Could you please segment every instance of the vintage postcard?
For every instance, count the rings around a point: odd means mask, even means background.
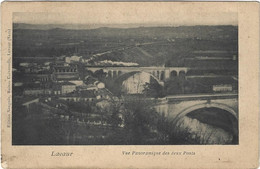
[[[2,127],[2,168],[9,168],[258,168],[259,64],[259,3],[255,2],[3,2],[2,7],[2,21],[1,25],[2,40],[1,77],[2,93],[1,97]]]

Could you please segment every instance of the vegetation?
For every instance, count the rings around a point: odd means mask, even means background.
[[[14,24],[13,37],[13,68],[18,68],[21,62],[31,62],[43,64],[44,62],[57,60],[59,56],[81,55],[83,59],[90,60],[87,65],[94,66],[99,62],[104,60],[126,62],[131,62],[135,65],[142,66],[188,67],[195,68],[186,74],[181,72],[164,81],[163,87],[153,79],[150,83],[146,83],[143,93],[129,96],[121,91],[122,79],[134,74],[122,75],[120,79],[111,78],[111,72],[106,73],[102,69],[95,72],[87,71],[85,63],[78,63],[79,77],[87,82],[86,75],[92,76],[105,84],[107,89],[120,99],[109,102],[109,106],[99,107],[95,103],[91,104],[84,103],[66,102],[64,107],[42,103],[33,104],[26,108],[13,99],[13,118],[12,137],[13,144],[29,145],[88,144],[120,144],[124,145],[151,144],[208,144],[211,136],[217,134],[214,130],[209,134],[202,133],[192,134],[190,128],[184,126],[184,120],[177,123],[169,122],[166,117],[157,113],[154,108],[154,99],[171,95],[212,92],[211,84],[230,83],[230,78],[211,78],[189,79],[184,76],[216,74],[217,75],[232,75],[237,73],[238,61],[229,58],[237,54],[238,46],[238,28],[234,26],[206,26],[174,27],[132,28],[128,29],[102,28],[90,30],[56,29],[45,29],[41,30],[30,25]],[[222,51],[221,56],[226,58],[220,61],[196,61],[197,57],[202,56],[194,51]],[[212,126],[219,127],[219,123],[215,122],[215,118],[205,116],[201,117],[189,114],[188,117],[204,122],[210,121]],[[17,72],[13,74],[14,81],[26,81],[22,73]],[[22,88],[15,88],[13,92],[14,96],[22,96]],[[220,53],[215,54],[201,54],[207,57],[216,57]],[[237,144],[237,134],[232,141]],[[225,121],[225,124],[236,123],[232,121]],[[233,85],[237,87],[237,82],[232,81]],[[229,127],[222,125],[225,129]]]
[[[94,54],[101,53],[107,51],[111,51],[111,52],[92,59],[92,63],[104,60],[127,62],[132,62],[136,63],[140,66],[184,66],[185,58],[194,57],[193,51],[200,50],[212,50],[237,51],[237,37],[238,29],[234,26],[201,26],[179,27],[151,27],[122,29],[116,28],[104,28],[89,30],[80,30],[52,29],[40,30],[34,25],[29,25],[25,26],[21,24],[14,24],[13,52],[14,58],[25,57],[36,57],[34,58],[46,57],[50,58],[63,55],[70,55],[77,54],[82,56],[86,59],[88,59]],[[29,30],[27,26],[31,26]],[[231,57],[229,53],[227,57]]]

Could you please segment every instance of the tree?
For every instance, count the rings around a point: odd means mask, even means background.
[[[156,98],[165,96],[163,87],[159,84],[156,82],[152,82],[150,83],[146,83],[144,87],[143,93],[148,97],[152,97]]]
[[[102,78],[103,80],[106,76],[108,74],[104,72],[103,69],[102,69],[95,71],[93,75],[102,81]]]
[[[125,130],[126,128],[128,134],[126,139],[127,143],[132,144],[144,144],[146,140],[149,136],[151,129],[155,127],[156,125],[156,120],[158,116],[158,115],[152,106],[154,102],[148,101],[145,97],[139,96],[129,96],[124,98],[124,103],[123,101],[124,107],[124,118]]]
[[[53,114],[51,113],[47,114],[50,110],[44,108],[39,104],[33,104],[26,110],[22,107],[17,107],[13,109],[13,144],[18,145],[51,145],[64,144],[64,140],[62,136],[63,136],[61,130],[61,126],[58,118],[52,116]]]
[[[64,121],[60,122],[61,128],[61,132],[62,130],[63,135],[65,135],[66,140],[66,144],[75,144],[75,135],[77,131],[79,128],[79,127],[74,121],[70,120],[68,121]]]
[[[75,111],[81,113],[91,113],[93,111],[91,105],[89,104],[78,102],[80,103],[74,102],[67,102],[69,112],[70,111]]]
[[[120,108],[121,108],[120,104],[113,103],[110,107],[110,110],[111,114],[109,118],[109,122],[113,127],[117,127],[123,123],[123,120],[119,117],[121,113],[120,112]]]
[[[182,91],[181,86],[179,81],[180,81],[178,77],[177,77],[170,79],[166,81],[165,86],[165,90],[168,95],[173,94],[178,94],[182,93]]]

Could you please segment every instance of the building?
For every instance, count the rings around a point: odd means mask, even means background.
[[[81,80],[72,80],[68,82],[75,84],[77,86],[84,86],[85,85],[83,81]]]
[[[80,86],[77,88],[80,92],[81,91],[94,90],[96,90],[94,91],[98,90],[97,86],[93,85],[94,84],[91,84],[87,85]]]
[[[19,66],[24,67],[28,67],[37,66],[37,63],[32,63],[22,62],[24,63],[20,63]]]
[[[52,79],[55,81],[66,81],[75,80],[79,80],[79,74],[78,70],[77,65],[54,65],[52,69],[53,70]]]
[[[44,94],[44,90],[40,88],[32,88],[34,89],[27,88],[29,89],[24,89],[24,90],[23,94],[26,95],[36,95],[34,96],[43,95]]]
[[[71,101],[76,102],[92,102],[96,100],[96,97],[93,91],[86,91],[78,92],[74,91],[74,92],[59,96],[59,100]]]
[[[224,84],[220,85],[213,85],[213,91],[216,92],[225,92],[232,91],[232,85],[230,84]]]
[[[30,83],[32,84],[27,84],[23,85],[25,86],[23,93],[25,95],[37,96],[42,95],[50,95],[52,94],[52,90],[48,87],[38,83]]]
[[[36,96],[43,95],[51,95],[52,93],[53,92],[49,89],[33,88],[35,89],[24,89],[24,90],[23,94],[26,95],[32,95]]]
[[[68,82],[62,82],[64,83],[60,83],[61,87],[61,94],[65,94],[70,93],[76,90],[76,85],[72,83]]]
[[[21,77],[19,82],[23,82],[28,83],[33,82],[33,83],[37,82],[41,83],[40,82],[42,83],[49,82],[51,79],[50,73],[46,71],[46,72],[37,73],[36,75],[36,73],[30,74],[25,74],[22,78]]]
[[[69,57],[66,57],[65,60],[66,63],[79,62],[80,62],[82,57],[80,56],[73,56]]]
[[[53,96],[54,95],[61,95],[61,85],[57,84],[54,84],[52,87]]]
[[[52,91],[53,95],[62,95],[76,91],[76,85],[72,83],[68,82],[63,82],[59,83],[53,83],[52,86]]]
[[[86,90],[94,90],[103,89],[105,88],[105,84],[104,83],[99,81],[95,78],[94,78],[91,76],[86,76],[85,79],[85,84],[87,84],[85,87]]]
[[[23,69],[25,73],[37,73],[41,70],[36,66],[32,66],[30,67],[26,67]]]

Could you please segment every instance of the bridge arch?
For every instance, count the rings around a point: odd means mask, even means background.
[[[206,103],[204,104],[198,104],[185,109],[178,114],[174,119],[173,122],[173,124],[177,124],[182,118],[188,114],[193,112],[197,110],[208,108],[214,108],[226,111],[229,115],[233,116],[228,119],[232,118],[237,122],[231,122],[233,135],[234,137],[234,139],[238,139],[238,113],[231,108],[226,105],[217,103]]]
[[[228,112],[232,115],[238,120],[238,114],[231,108],[226,105],[218,103],[206,103],[202,104],[199,104],[189,107],[185,109],[179,113],[178,114],[175,119],[176,122],[180,119],[185,116],[189,113],[199,109],[208,108],[215,108],[224,110]]]
[[[160,82],[158,78],[150,73],[149,72],[141,71],[138,71],[134,72],[129,72],[124,74],[113,80],[115,80],[115,84],[119,85],[118,86],[118,88],[121,92],[122,93],[135,94],[139,93],[137,94],[143,93],[145,86],[146,83],[152,83],[152,82],[156,83],[161,86],[163,86],[163,82]],[[137,79],[139,79],[138,81],[137,83]],[[136,78],[135,76],[136,74]]]
[[[153,73],[144,71],[133,71],[135,72],[122,73],[119,75],[118,76],[116,80],[114,81],[122,81],[122,79],[124,80],[136,74],[141,73],[145,73],[152,77],[155,81],[156,79],[156,81],[159,85],[163,86],[163,84],[160,80],[160,79],[156,77]]]
[[[231,145],[232,144],[237,144],[238,142],[239,129],[238,126],[238,114],[235,110],[230,107],[223,104],[213,103],[207,103],[203,104],[198,104],[185,109],[182,111],[171,121],[173,125],[172,128],[173,132],[174,130],[178,130],[178,126],[183,124],[181,123],[178,124],[178,122],[181,122],[182,118],[183,118],[190,113],[197,113],[203,111],[203,109],[209,109],[213,110],[216,109],[223,110],[219,113],[226,116],[227,121],[224,123],[228,125],[224,125],[220,123],[216,125],[217,128],[221,128],[227,132],[232,135]],[[214,116],[216,112],[213,111],[211,114],[209,111],[208,115],[212,114],[214,118]],[[199,120],[202,123],[207,123],[205,120],[205,119],[201,121]],[[222,116],[218,116],[222,118],[215,117],[219,120],[224,117]],[[212,124],[212,119],[211,122],[208,123],[210,125],[214,125],[214,121]],[[196,117],[196,114],[193,114],[193,116],[195,115]],[[228,121],[229,121],[229,123],[225,123]],[[227,114],[222,114],[225,113]]]
[[[121,76],[122,75],[122,71],[120,69],[118,72],[118,76]]]
[[[161,71],[160,74],[160,75],[159,77],[161,81],[165,80],[165,71]]]
[[[170,72],[170,77],[173,78],[171,77],[176,77],[178,75],[177,71],[174,70]]]
[[[186,72],[183,70],[182,69],[179,73],[179,76],[186,76]]]

